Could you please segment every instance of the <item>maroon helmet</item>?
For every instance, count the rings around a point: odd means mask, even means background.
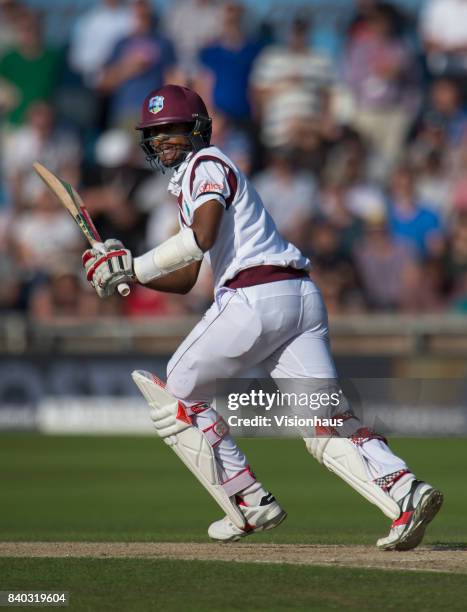
[[[141,113],[141,120],[135,128],[142,132],[141,145],[149,162],[158,169],[165,168],[151,144],[153,138],[150,133],[150,128],[169,124],[173,125],[181,124],[181,135],[187,136],[190,144],[185,150],[184,155],[177,159],[177,163],[170,166],[179,165],[189,151],[197,151],[209,145],[212,131],[212,122],[202,98],[195,92],[188,88],[176,85],[166,85],[158,89],[150,92],[144,100]]]

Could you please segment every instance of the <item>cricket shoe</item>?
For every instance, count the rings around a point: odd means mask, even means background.
[[[407,494],[403,496],[398,503],[401,509],[401,513],[398,519],[393,521],[388,537],[378,539],[376,544],[379,549],[386,550],[406,551],[417,547],[421,542],[424,536],[426,528],[441,508],[443,501],[443,494],[426,483],[415,479],[411,484],[410,488]]]
[[[221,542],[228,542],[237,541],[244,537],[260,531],[272,529],[277,526],[286,518],[287,514],[276,501],[274,496],[270,493],[262,497],[259,506],[247,506],[243,500],[237,498],[238,507],[245,517],[246,526],[242,529],[238,528],[227,516],[222,519],[211,524],[208,530],[208,534],[211,539]]]

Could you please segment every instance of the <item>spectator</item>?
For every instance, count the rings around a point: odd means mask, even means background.
[[[252,143],[246,131],[237,128],[224,114],[217,112],[211,113],[213,123],[212,142],[222,150],[245,174],[249,175],[252,167]]]
[[[453,187],[452,178],[449,173],[442,152],[437,150],[434,150],[427,153],[423,158],[418,160],[417,172],[415,176],[415,190],[417,199],[426,203],[426,206],[439,215],[443,221],[447,221],[451,213],[453,204]]]
[[[186,83],[191,81],[199,70],[199,53],[202,48],[208,46],[220,37],[222,21],[222,8],[218,0],[179,0],[171,2],[166,15],[165,28],[175,46],[178,59],[178,66]]]
[[[357,36],[350,38],[344,64],[344,76],[354,98],[355,106],[353,125],[365,137],[379,157],[383,175],[397,159],[410,122],[417,110],[419,99],[416,68],[413,55],[408,47],[398,35],[395,25],[394,7],[383,3],[374,7],[368,16],[365,29],[360,26]]]
[[[131,13],[125,2],[118,0],[102,0],[78,19],[72,32],[70,45],[69,60],[71,67],[82,76],[85,83],[90,87],[94,87],[100,71],[108,60],[116,43],[130,32],[132,26]]]
[[[294,20],[286,45],[275,45],[266,47],[256,59],[251,78],[252,90],[262,124],[262,139],[264,144],[269,147],[289,146],[294,133],[297,124],[313,123],[315,131],[318,131],[324,114],[329,108],[329,86],[332,80],[332,68],[329,59],[309,48],[309,41],[310,24],[308,20],[298,16]]]
[[[404,241],[411,246],[422,261],[432,257],[438,257],[442,251],[443,245],[443,232],[439,216],[423,203],[418,201],[414,189],[414,177],[412,172],[409,168],[401,166],[393,174],[391,180],[388,218],[391,235]]]
[[[262,43],[257,39],[249,39],[243,26],[244,9],[241,4],[234,2],[228,2],[224,7],[223,12],[222,31],[217,42],[202,49],[200,53],[201,71],[197,77],[196,89],[200,92],[203,98],[209,101],[212,108],[221,112],[234,121],[242,123],[248,122],[251,118],[251,108],[248,93],[248,85],[251,71],[254,61],[262,47]]]
[[[356,139],[336,146],[329,156],[325,172],[326,180],[332,184],[337,185],[341,188],[343,203],[348,212],[358,219],[366,219],[375,217],[384,213],[385,207],[384,196],[379,184],[368,179],[367,175],[366,152],[365,148],[360,140]]]
[[[4,80],[12,91],[11,104],[6,114],[6,121],[13,126],[21,125],[25,119],[29,108],[36,101],[51,100],[57,84],[61,61],[60,54],[55,50],[43,45],[41,25],[37,15],[29,11],[25,11],[21,16],[18,22],[18,37],[17,46],[3,56],[0,60],[0,80]]]
[[[98,88],[102,93],[110,95],[109,124],[112,126],[133,127],[139,117],[141,102],[150,90],[161,87],[168,78],[170,82],[170,73],[174,71],[175,61],[175,55],[172,43],[166,38],[156,33],[156,20],[148,0],[135,0],[132,6],[132,30],[129,35],[118,42],[114,48],[97,81]]]
[[[147,250],[145,242],[147,221],[147,214],[140,212],[129,198],[124,185],[106,185],[93,186],[83,191],[83,198],[86,202],[89,211],[104,240],[117,236],[134,255],[138,255]]]
[[[452,148],[459,147],[467,138],[467,113],[463,108],[460,89],[458,83],[450,78],[443,77],[434,81],[430,89],[426,107],[417,121],[412,131],[415,146],[420,143],[425,150],[442,149],[446,147]]]
[[[280,232],[290,240],[301,243],[301,236],[316,209],[315,199],[316,191],[316,185],[315,180],[311,174],[295,168],[289,154],[286,150],[275,150],[270,153],[269,162],[265,169],[254,178],[253,183]]]
[[[21,212],[14,221],[11,228],[11,237],[19,263],[25,274],[32,278],[47,272],[52,269],[64,252],[69,254],[70,258],[79,254],[84,245],[81,233],[68,213],[45,186],[31,203],[30,208]]]
[[[33,162],[37,160],[43,163],[52,171],[74,183],[79,180],[79,166],[81,159],[81,150],[79,142],[73,133],[57,127],[53,110],[49,104],[44,102],[36,102],[29,108],[27,124],[15,131],[7,140],[5,150],[4,169],[13,203],[20,207],[35,197],[38,190],[42,190],[42,184],[32,168]]]
[[[354,259],[363,288],[368,308],[372,310],[407,311],[421,306],[421,268],[413,249],[405,243],[394,239],[389,232],[384,218],[377,217],[366,222],[364,235],[356,242],[354,250]]]
[[[304,252],[312,259],[312,265],[311,276],[320,288],[330,313],[337,314],[352,309],[361,309],[363,305],[359,289],[358,279],[355,267],[350,257],[344,253],[341,247],[341,235],[337,227],[325,220],[316,220],[313,224]]]
[[[353,3],[353,12],[346,32],[347,38],[356,39],[360,37],[366,37],[372,14],[379,0],[355,0]]]
[[[16,0],[0,0],[0,57],[12,47],[15,47],[17,43],[17,29],[18,21],[24,9]]]
[[[18,267],[18,263],[12,255],[12,250],[5,248],[5,244],[2,244],[0,263],[0,272],[2,280],[0,287],[0,314],[4,315],[7,313],[22,310],[24,306],[23,299],[23,293],[21,283],[21,273]]]
[[[100,307],[99,298],[81,285],[82,278],[75,273],[76,268],[59,265],[50,271],[50,276],[45,280],[33,291],[30,302],[30,316],[37,321],[44,323],[59,323],[67,320],[71,321],[91,319],[100,316]]]
[[[154,173],[135,189],[134,200],[139,210],[145,212],[149,215],[146,227],[145,244],[150,248],[161,243],[178,231],[178,206],[173,197],[169,194],[167,190],[170,178],[168,174]]]
[[[450,176],[450,183],[449,181],[452,203],[452,208],[453,212],[463,214],[467,212],[467,141],[458,150],[455,159],[456,164],[452,164],[453,168],[454,168]]]
[[[451,79],[443,77],[433,82],[428,92],[423,109],[411,129],[409,149],[411,163],[417,167],[424,164],[428,156],[435,153],[445,159],[449,153],[448,146],[457,147],[461,145],[466,125],[466,116],[460,103],[460,94],[458,85]]]
[[[0,310],[30,311],[37,320],[100,315],[159,316],[201,311],[212,298],[212,280],[203,268],[195,291],[182,300],[135,289],[130,300],[99,302],[68,273],[75,260],[52,264],[60,247],[77,256],[83,244],[78,230],[30,169],[35,158],[78,187],[104,237],[117,236],[137,254],[149,249],[176,231],[177,204],[166,195],[168,177],[142,169],[142,156],[131,129],[145,93],[163,83],[196,80],[195,88],[211,91],[213,138],[245,173],[256,172],[254,181],[279,228],[313,258],[314,272],[332,312],[342,313],[357,309],[408,311],[439,307],[434,289],[449,307],[467,312],[466,228],[467,194],[467,18],[467,0],[427,0],[419,23],[433,79],[422,88],[405,16],[391,4],[377,0],[356,0],[340,67],[319,53],[330,18],[338,26],[348,22],[349,7],[338,7],[323,18],[319,10],[311,37],[309,16],[284,3],[266,18],[276,27],[260,40],[250,35],[260,24],[245,18],[244,7],[232,0],[179,0],[164,4],[164,30],[159,30],[151,8],[155,0],[100,0],[75,21],[68,58],[79,75],[61,70],[60,53],[44,44],[36,13],[22,0],[0,0],[0,112],[2,116],[0,199],[0,247],[5,282],[0,295]],[[82,6],[82,1],[68,11],[61,31]],[[263,45],[280,33],[285,35],[284,44]],[[409,166],[397,167],[406,146]],[[75,290],[77,303],[72,305],[64,294]],[[422,96],[424,100],[416,122],[412,121]],[[347,85],[333,75],[338,70],[347,78]],[[74,134],[63,128],[70,123],[79,127]],[[46,2],[44,11],[50,31],[51,21]],[[405,138],[408,122],[412,125],[408,142]],[[384,182],[394,172],[387,193]],[[260,130],[252,128],[258,118]]]
[[[425,4],[420,19],[420,32],[427,57],[427,63],[430,71],[434,76],[446,75],[453,76],[461,79],[465,88],[467,73],[467,3],[463,0],[428,0]]]
[[[129,132],[122,129],[115,128],[106,131],[100,134],[95,144],[95,160],[98,166],[103,169],[116,170],[123,168],[131,167],[132,163],[137,156],[137,144],[132,136]]]
[[[353,251],[353,246],[355,242],[360,236],[362,232],[363,220],[357,217],[350,211],[346,201],[346,192],[345,187],[341,184],[332,182],[332,179],[325,179],[324,183],[322,184],[317,198],[320,218],[332,225],[339,233],[340,237],[340,250],[345,256],[350,257]]]
[[[443,286],[444,294],[451,298],[455,298],[464,292],[466,287],[465,280],[467,277],[467,211],[457,215],[453,224],[453,231],[447,242],[447,247],[442,260],[442,264],[443,272],[442,276],[444,285]]]

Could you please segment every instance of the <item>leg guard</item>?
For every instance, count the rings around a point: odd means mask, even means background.
[[[351,438],[343,437],[317,437],[304,439],[308,451],[323,465],[340,477],[369,501],[378,507],[385,515],[394,520],[400,516],[400,506],[372,480],[364,460]]]
[[[154,423],[157,433],[174,451],[182,461],[208,491],[235,525],[242,530],[245,526],[245,519],[235,502],[235,494],[250,485],[254,480],[248,468],[244,470],[234,477],[222,483],[219,475],[217,463],[213,448],[229,430],[226,424],[221,418],[204,432],[193,426],[191,419],[188,415],[184,405],[166,390],[162,382],[149,372],[141,371],[134,371],[131,376],[151,408],[151,417]]]

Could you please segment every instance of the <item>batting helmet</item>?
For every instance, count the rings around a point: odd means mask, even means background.
[[[175,85],[166,85],[158,89],[150,92],[144,100],[141,113],[141,120],[135,129],[142,131],[141,145],[146,155],[148,161],[159,169],[164,167],[154,150],[150,145],[151,137],[149,128],[170,124],[190,124],[190,129],[183,134],[189,139],[191,151],[198,151],[210,144],[212,128],[212,122],[202,98],[194,91],[186,87]]]

